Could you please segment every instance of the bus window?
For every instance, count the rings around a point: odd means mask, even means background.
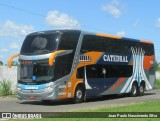
[[[103,49],[103,45],[102,47],[103,43],[103,40],[99,38],[101,37],[90,35],[85,35],[83,38],[81,50],[81,53],[83,53],[91,51],[97,51],[101,52],[105,51]]]
[[[59,40],[59,33],[51,33],[53,34],[48,34],[34,35],[30,35],[25,38],[27,39],[25,39],[21,49],[21,52],[19,53],[26,55],[36,55],[50,53],[56,50],[57,49],[57,45]]]
[[[55,62],[55,68],[56,72],[55,70],[54,74],[55,75],[54,79],[58,79],[63,77],[67,75],[71,72],[72,65],[75,53],[76,47],[77,49],[77,44],[79,39],[80,33],[77,31],[73,32],[65,32],[62,34],[61,35],[60,41],[58,46],[58,50],[73,50],[72,53],[70,53],[66,55],[56,57]]]
[[[86,68],[86,72],[87,78],[113,78],[124,77],[128,77],[132,76],[133,66],[131,65],[87,65]],[[77,78],[84,78],[84,67],[81,67],[77,69]],[[105,74],[104,72],[105,69]]]
[[[58,47],[59,50],[76,50],[77,45],[80,34],[79,32],[74,32],[70,33],[64,32],[61,36],[61,37]]]

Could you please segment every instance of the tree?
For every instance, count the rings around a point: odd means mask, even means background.
[[[20,64],[16,61],[12,61],[12,66],[18,66]]]
[[[160,71],[160,63],[156,61],[155,62],[155,71]]]
[[[4,65],[3,64],[2,60],[1,62],[0,60],[0,66]]]

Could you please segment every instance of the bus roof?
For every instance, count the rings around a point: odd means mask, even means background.
[[[111,34],[106,34],[96,33],[97,36],[107,37],[112,38],[118,39],[127,40],[138,42],[139,42],[150,44],[154,44],[150,41],[146,40],[142,40],[130,38],[118,36],[110,35]]]
[[[107,34],[97,33],[93,33],[91,34],[95,34],[97,36],[106,37],[118,39],[127,40],[138,42],[139,42],[150,44],[154,44],[150,41],[146,40],[142,40],[130,38],[118,36]],[[55,30],[41,31],[32,33],[29,35],[36,34],[44,34],[56,32],[63,32],[61,33],[66,32],[81,32],[90,34],[91,32],[88,32],[80,30],[69,30],[65,29],[67,30]]]
[[[81,32],[81,30],[49,30],[45,31],[41,31],[30,33],[30,35],[35,34],[45,34],[49,33],[62,32],[60,33],[67,32]]]

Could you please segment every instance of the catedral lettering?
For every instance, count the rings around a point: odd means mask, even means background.
[[[128,62],[128,60],[127,56],[123,56],[115,55],[104,55],[103,58],[104,61],[111,62]]]
[[[142,96],[145,90],[150,90],[153,88],[155,79],[154,62],[154,46],[152,42],[144,40],[139,40],[104,34],[94,33],[87,32],[79,30],[54,30],[50,31],[45,31],[32,33],[26,36],[21,48],[20,53],[15,54],[8,59],[8,66],[12,68],[12,60],[17,57],[20,64],[18,67],[17,92],[17,98],[21,100],[39,100],[47,102],[53,100],[72,99],[75,103],[79,103],[83,102],[87,98],[106,95],[111,94],[115,94],[130,93],[131,96]]]

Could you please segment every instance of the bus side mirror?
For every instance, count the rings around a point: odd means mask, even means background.
[[[14,58],[20,55],[21,54],[15,54],[11,56],[10,56],[8,60],[8,67],[11,68],[12,64],[12,62],[13,58]]]
[[[53,62],[57,54],[59,54],[65,52],[67,50],[59,50],[54,52],[50,55],[49,60],[49,66],[52,66],[53,64]]]

